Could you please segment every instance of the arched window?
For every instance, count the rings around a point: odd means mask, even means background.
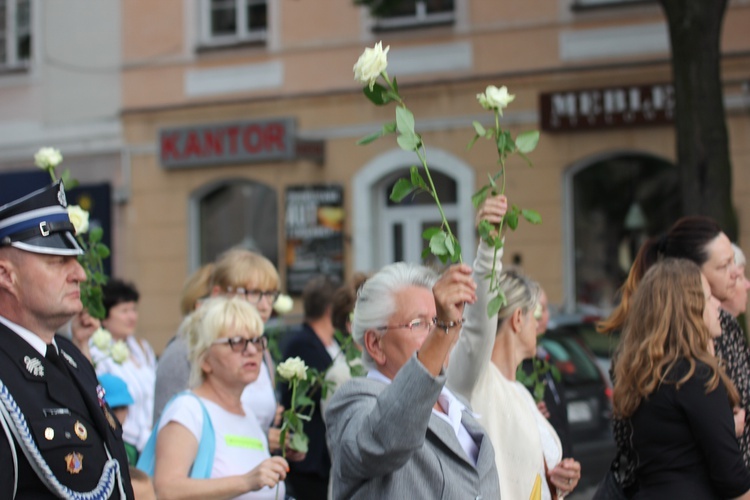
[[[666,231],[680,216],[680,200],[677,169],[669,162],[649,155],[634,153],[616,153],[606,156],[584,160],[566,174],[569,189],[566,201],[570,232],[566,235],[569,259],[566,272],[573,270],[567,293],[574,297],[577,304],[589,304],[605,308],[613,307],[617,291],[623,283],[639,248],[646,239]]]
[[[391,150],[374,158],[356,173],[352,183],[353,222],[352,226],[354,266],[356,270],[371,271],[396,261],[420,262],[422,251],[427,243],[421,236],[424,229],[441,224],[439,211],[429,196],[408,197],[397,204],[388,199],[393,185],[400,178],[409,176],[409,165],[413,165],[415,158],[413,153],[400,150]],[[448,152],[438,149],[431,149],[429,156],[430,171],[443,207],[452,229],[461,246],[464,262],[472,262],[476,243],[473,226],[474,210],[470,199],[475,187],[474,169]]]
[[[398,178],[409,178],[409,167],[404,167],[383,179],[375,188],[383,204],[379,212],[381,231],[380,257],[384,263],[401,261],[433,263],[436,259],[431,256],[425,260],[420,257],[430,243],[421,236],[427,228],[440,226],[441,222],[439,212],[432,197],[425,193],[408,196],[399,203],[390,200],[390,194]],[[457,235],[459,229],[457,213],[457,182],[451,177],[438,171],[430,171],[435,188],[452,231]]]
[[[191,268],[196,268],[201,265],[215,260],[218,255],[230,248],[238,246],[262,254],[278,266],[278,206],[276,192],[267,185],[244,179],[232,179],[215,182],[196,191],[191,197],[191,231],[195,240],[191,245],[191,251],[198,254],[191,257]]]

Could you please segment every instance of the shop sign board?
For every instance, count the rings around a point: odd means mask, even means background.
[[[673,123],[675,103],[673,86],[669,83],[661,84],[637,85],[542,93],[540,97],[541,129],[549,132],[576,131]]]
[[[297,294],[301,293],[306,283],[313,277],[319,274],[324,274],[343,281],[343,226],[344,220],[343,189],[339,184],[323,185],[290,186],[286,188],[285,233],[286,231],[286,277],[288,293]]]
[[[296,156],[295,118],[274,118],[274,119],[188,126],[162,129],[159,133],[159,155],[162,166],[167,169],[216,165],[237,164],[276,161],[288,161]]]

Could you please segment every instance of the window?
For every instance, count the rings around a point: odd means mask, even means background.
[[[227,45],[250,41],[262,41],[266,40],[267,20],[267,0],[203,0],[204,10],[202,30],[203,36],[203,44],[211,46]]]
[[[381,15],[376,22],[376,29],[395,29],[419,26],[426,26],[442,24],[449,24],[453,22],[455,17],[454,12],[454,0],[404,0],[399,2],[385,14]]]
[[[232,247],[240,247],[262,254],[275,264],[278,262],[278,210],[276,192],[267,185],[246,180],[226,180],[202,189],[194,198],[197,203],[197,226],[199,255],[195,267],[215,260],[219,254]]]
[[[377,239],[380,243],[380,255],[382,264],[401,261],[421,263],[438,266],[440,262],[431,255],[425,259],[421,258],[430,243],[422,237],[423,232],[430,227],[438,227],[442,224],[432,198],[425,193],[420,193],[415,196],[410,195],[397,204],[390,199],[390,194],[397,180],[410,175],[407,167],[389,176],[381,183],[382,189],[378,190],[381,198],[380,209],[381,234]],[[459,237],[458,186],[456,180],[448,175],[433,169],[431,175],[453,234]]]
[[[590,304],[606,310],[615,304],[617,291],[624,282],[639,248],[648,238],[663,233],[680,215],[680,196],[678,182],[679,171],[667,161],[640,153],[623,153],[597,159],[572,175],[573,241],[574,295],[578,304]]]
[[[15,69],[28,67],[31,54],[31,0],[0,0],[0,69]]]

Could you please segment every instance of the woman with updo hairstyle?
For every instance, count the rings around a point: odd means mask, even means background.
[[[620,302],[611,315],[596,328],[602,333],[621,332],[629,313],[641,314],[630,305],[632,298],[646,272],[656,263],[665,258],[682,258],[696,263],[710,285],[712,294],[722,303],[733,295],[739,273],[734,262],[734,253],[730,240],[715,220],[704,216],[688,216],[680,219],[663,235],[649,240],[639,250],[626,281],[620,290]],[[741,395],[736,410],[736,429],[746,465],[750,465],[750,425],[745,425],[750,407],[750,359],[747,355],[748,345],[744,336],[729,335],[716,341],[716,355],[726,363],[727,374]],[[618,450],[611,469],[612,479],[631,496],[637,488],[634,479],[635,458],[629,444],[630,429],[625,423],[614,417],[613,422],[614,435]],[[739,326],[731,315],[721,310],[721,322],[725,331],[738,330]]]
[[[721,335],[718,300],[712,296],[711,287],[696,264],[684,259],[665,259],[650,267],[632,297],[631,305],[636,314],[629,314],[624,322],[622,339],[614,366],[615,380],[613,403],[616,416],[628,422],[632,431],[630,442],[636,458],[635,481],[638,486],[634,499],[679,498],[713,499],[728,498],[750,499],[750,471],[745,467],[736,438],[732,407],[738,403],[738,393],[713,354],[713,339]]]
[[[477,302],[467,306],[463,331],[451,355],[447,371],[449,388],[460,394],[470,401],[473,411],[478,413],[495,450],[495,459],[500,481],[501,499],[546,499],[559,498],[574,490],[580,478],[580,463],[570,458],[562,459],[562,446],[554,428],[540,412],[528,391],[516,378],[517,369],[523,360],[536,355],[536,347],[540,292],[540,286],[517,270],[508,270],[496,277],[506,301],[497,314],[489,318],[487,308],[490,298],[488,277],[492,272],[493,249],[481,240],[474,265],[474,278],[477,284]],[[488,198],[477,213],[477,225],[484,219],[493,224],[498,223],[504,214],[507,203],[504,196]]]
[[[257,379],[262,368],[262,355],[267,346],[267,340],[263,335],[263,322],[257,310],[243,298],[219,296],[204,300],[200,308],[186,318],[183,326],[187,341],[191,369],[189,382],[191,389],[177,395],[165,408],[152,437],[154,452],[154,485],[159,499],[186,499],[190,498],[213,499],[274,499],[278,484],[280,497],[284,499],[285,491],[283,482],[288,470],[288,463],[282,457],[271,457],[266,436],[250,406],[241,399],[245,387]],[[148,473],[152,470],[149,464],[138,462]]]

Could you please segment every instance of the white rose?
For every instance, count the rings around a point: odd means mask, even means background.
[[[381,73],[385,71],[387,66],[387,54],[390,48],[388,45],[383,51],[382,42],[378,42],[373,48],[366,48],[353,68],[355,79],[360,82],[369,86],[372,91],[375,82]]]
[[[279,375],[285,380],[290,381],[295,378],[299,380],[307,380],[307,365],[298,357],[288,358],[288,359],[281,363],[279,365],[277,369]]]
[[[112,341],[112,337],[111,333],[107,330],[100,327],[95,332],[92,336],[91,339],[92,344],[98,349],[104,353],[106,353],[109,351]]]
[[[284,294],[280,294],[273,306],[273,309],[279,314],[286,314],[292,311],[293,307],[293,299],[289,296]]]
[[[515,99],[515,95],[509,94],[506,85],[499,88],[491,85],[486,88],[485,94],[477,94],[477,98],[480,104],[483,108],[488,110],[493,109],[497,109],[502,115],[502,110],[511,102]]]
[[[115,342],[112,346],[110,351],[110,355],[116,363],[121,364],[125,362],[129,358],[130,354],[129,348],[124,341],[120,340]]]
[[[62,162],[63,158],[59,150],[54,148],[45,147],[39,149],[37,153],[34,156],[35,164],[40,168],[44,170],[48,170],[57,166]]]
[[[67,210],[70,221],[75,228],[76,235],[80,235],[86,233],[89,228],[89,212],[83,209],[77,205],[70,205]]]

